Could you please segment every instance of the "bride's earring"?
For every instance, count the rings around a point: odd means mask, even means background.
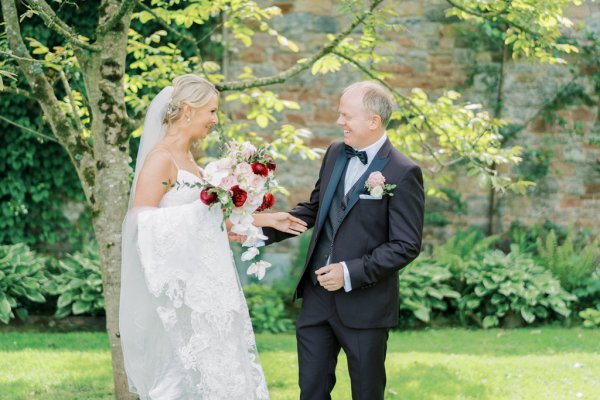
[[[188,114],[186,121],[189,123],[191,120],[191,118]]]

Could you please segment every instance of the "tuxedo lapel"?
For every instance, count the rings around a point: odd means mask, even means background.
[[[322,227],[326,217],[337,186],[342,176],[342,174],[348,161],[347,157],[345,155],[345,147],[342,145],[339,152],[330,178],[327,184],[327,187],[321,204],[319,208],[319,215],[316,235]]]
[[[361,193],[363,193],[363,189],[366,181],[371,173],[377,171],[382,171],[390,160],[389,154],[392,146],[388,138],[375,157],[364,174],[359,179],[356,184],[356,188],[352,193],[342,219],[345,218],[350,211],[357,202]]]

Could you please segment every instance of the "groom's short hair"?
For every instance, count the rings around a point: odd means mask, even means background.
[[[390,92],[382,85],[374,81],[361,81],[350,85],[344,89],[343,94],[351,90],[359,89],[363,95],[362,105],[367,111],[379,116],[380,116],[382,125],[385,129],[389,123],[394,107],[394,101]]]

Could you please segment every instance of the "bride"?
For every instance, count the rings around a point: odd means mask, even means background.
[[[190,149],[194,142],[205,138],[217,122],[218,92],[211,83],[193,74],[187,74],[174,79],[173,85],[162,90],[151,103],[146,116],[127,215],[123,224],[120,314],[120,334],[126,371],[131,391],[144,400],[223,399],[236,400],[269,399],[264,375],[258,357],[250,318],[233,260],[227,232],[221,230],[222,212],[218,207],[209,208],[200,201],[198,188],[184,184],[172,189],[172,183],[193,183],[201,181],[202,172],[193,159]],[[269,226],[288,233],[299,234],[307,228],[303,222],[286,213],[254,215],[254,223],[258,226]]]

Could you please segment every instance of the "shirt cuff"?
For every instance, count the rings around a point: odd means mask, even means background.
[[[343,267],[344,273],[344,288],[345,292],[349,292],[352,290],[352,286],[348,269],[346,263],[342,261],[341,263]]]

